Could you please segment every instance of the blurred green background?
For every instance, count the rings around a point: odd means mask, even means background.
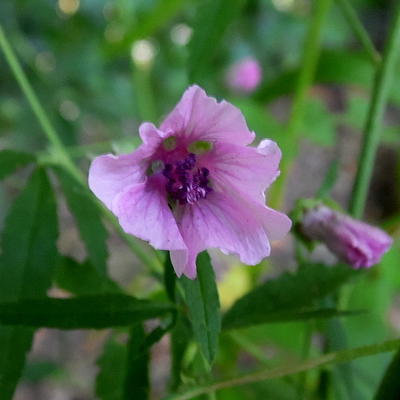
[[[86,171],[89,162],[95,155],[111,151],[119,153],[130,151],[138,144],[138,125],[146,120],[158,123],[174,105],[195,76],[197,82],[211,95],[231,101],[241,109],[258,138],[274,138],[285,149],[282,135],[302,58],[304,41],[310,19],[312,0],[244,0],[240,13],[229,26],[208,63],[191,76],[188,62],[190,42],[196,17],[207,2],[198,0],[1,0],[0,5],[0,22],[41,102],[75,161]],[[334,161],[339,171],[331,196],[344,207],[347,205],[356,168],[362,129],[366,115],[373,75],[373,66],[361,47],[338,7],[333,4],[322,30],[322,48],[313,86],[307,97],[297,145],[297,156],[286,185],[286,196],[282,208],[288,212],[298,197],[314,196]],[[45,399],[95,399],[94,381],[98,370],[94,363],[109,332],[66,332],[39,330],[16,400]],[[400,331],[400,248],[398,240],[380,266],[370,271],[363,280],[345,290],[345,303],[351,309],[367,309],[369,313],[342,321],[347,334],[346,344],[336,329],[336,348],[357,346],[380,341],[398,335]],[[224,377],[251,370],[262,365],[288,364],[302,357],[303,338],[310,329],[304,322],[262,326],[223,336],[216,366],[216,376]],[[382,137],[367,205],[366,220],[386,226],[394,235],[399,230],[400,218],[400,112],[400,65],[397,71],[382,129]],[[0,149],[10,148],[42,153],[47,147],[46,139],[2,55],[0,55]],[[226,307],[264,276],[274,276],[294,266],[292,244],[289,239],[276,245],[273,258],[256,271],[244,268],[235,261],[215,255],[216,263],[234,265],[220,277],[221,302]],[[352,362],[353,388],[349,390],[346,370],[336,368],[333,375],[336,399],[369,399],[375,391],[390,356],[383,355]],[[113,236],[110,240],[111,275],[138,295],[160,290],[144,268],[135,261],[119,239]],[[353,0],[352,3],[378,50],[382,49],[396,0]],[[298,399],[297,380],[272,381],[220,392],[217,399]],[[243,95],[233,92],[226,84],[226,72],[231,64],[247,56],[256,57],[263,69],[263,82],[254,93]],[[164,339],[153,349],[152,376],[155,399],[163,393],[168,372],[168,340]],[[83,259],[83,250],[72,224],[70,215],[64,208],[59,209],[63,219],[60,248],[66,253]],[[22,185],[23,172],[0,186],[0,227],[11,201]],[[117,339],[109,341],[99,364],[118,375],[118,359],[124,356]],[[112,380],[101,389],[98,381],[97,395],[104,399],[113,399]],[[322,336],[315,334],[311,354],[317,354],[324,345]],[[185,362],[190,364],[190,351]]]

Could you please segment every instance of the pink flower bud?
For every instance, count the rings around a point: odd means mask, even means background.
[[[305,235],[311,239],[321,241],[341,260],[349,264],[355,268],[367,268],[372,266],[379,262],[382,256],[390,247],[392,243],[392,239],[387,233],[380,229],[335,211],[325,206],[318,206],[305,213],[302,223],[302,230]]]
[[[260,64],[254,58],[248,57],[232,65],[228,71],[227,76],[227,83],[229,87],[233,89],[241,92],[248,93],[254,91],[259,84],[262,78],[262,70]]]

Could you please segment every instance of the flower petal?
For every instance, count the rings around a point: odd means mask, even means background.
[[[154,175],[144,182],[132,185],[114,199],[112,210],[119,220],[120,225],[126,233],[131,234],[149,242],[155,249],[170,250],[187,249],[168,204],[164,186],[165,185],[164,178],[159,175]]]
[[[218,103],[215,98],[207,96],[204,90],[195,85],[187,89],[182,98],[175,108],[167,117],[161,125],[160,129],[165,132],[171,131],[184,136],[191,141],[203,140],[206,141],[221,141],[235,143],[239,145],[246,145],[250,143],[254,140],[255,134],[248,129],[245,119],[239,109],[227,102],[223,101]]]
[[[108,154],[97,157],[92,161],[89,171],[88,183],[90,188],[99,199],[110,209],[114,198],[118,194],[127,187],[145,180],[145,174],[149,163],[149,159],[156,150],[163,138],[163,133],[156,128],[153,124],[147,123],[143,123],[139,128],[139,132],[143,142],[133,153],[116,156],[111,154]]]
[[[214,183],[222,190],[229,184],[233,190],[241,192],[265,202],[264,190],[274,181],[279,174],[279,164],[281,156],[281,151],[275,142],[268,140],[261,142],[258,148],[239,146],[229,143],[215,143],[213,148],[210,152],[203,155],[200,163],[210,170],[210,177]]]
[[[232,197],[223,193],[213,192],[204,199],[193,204],[182,207],[178,215],[176,215],[179,229],[186,244],[187,250],[177,252],[171,251],[171,259],[176,268],[183,271],[185,275],[192,279],[196,278],[196,258],[198,253],[208,248],[222,248],[226,252],[238,254],[243,263],[251,265],[257,264],[270,253],[269,239],[280,237],[290,229],[290,221],[286,216],[255,202],[248,203],[239,197]],[[280,232],[274,232],[276,228]]]
[[[147,163],[136,150],[134,153],[117,156],[110,154],[103,155],[95,158],[90,166],[88,182],[90,188],[97,197],[110,209],[115,196],[128,186],[144,181]]]

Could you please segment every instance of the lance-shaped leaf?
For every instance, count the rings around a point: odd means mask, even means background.
[[[14,172],[18,169],[23,167],[32,162],[35,161],[35,156],[29,153],[11,150],[2,150],[0,153],[0,180],[6,177]]]
[[[76,295],[91,295],[103,293],[121,293],[122,289],[112,280],[102,273],[101,273],[88,261],[80,263],[69,257],[60,257],[55,274],[55,281],[57,286]]]
[[[381,399],[390,400],[398,400],[400,393],[400,384],[399,380],[400,368],[400,351],[397,351],[388,367],[378,388],[376,394],[375,392],[374,400],[383,400]]]
[[[270,280],[248,293],[237,301],[227,312],[223,320],[223,328],[227,329],[247,327],[253,325],[264,323],[290,320],[289,316],[292,315],[295,321],[299,313],[305,313],[306,318],[314,313],[309,314],[315,301],[332,293],[341,285],[358,273],[348,267],[339,265],[335,267],[327,267],[323,265],[315,264],[311,264],[302,267],[295,273],[285,273],[276,279]]]
[[[215,357],[217,350],[219,333],[221,328],[219,299],[215,276],[210,260],[210,258],[207,252],[202,252],[197,259],[197,277],[194,281],[185,277],[181,278],[185,293],[185,298],[194,335],[206,360],[211,364]]]
[[[11,207],[10,212],[6,219],[2,239],[2,253],[0,259],[0,302],[15,302],[25,298],[39,298],[44,296],[50,285],[57,258],[57,252],[56,243],[58,230],[56,205],[54,195],[45,171],[38,168],[32,175],[26,187]],[[11,399],[25,362],[26,354],[29,350],[32,342],[33,330],[19,327],[11,327],[0,325],[0,391],[2,400]]]
[[[107,237],[107,232],[101,220],[101,216],[100,211],[96,204],[91,197],[89,190],[83,186],[70,176],[68,172],[61,168],[54,168],[60,182],[70,210],[74,217],[78,227],[80,235],[84,243],[87,250],[88,256],[95,268],[102,273],[106,273],[107,249],[106,241]]]
[[[131,296],[120,294],[105,294],[94,296],[83,296],[64,299],[54,298],[32,299],[0,304],[0,323],[10,325],[17,325],[29,327],[43,327],[63,329],[100,329],[117,326],[124,326],[161,316],[174,311],[173,307],[165,303],[137,299]]]
[[[144,345],[146,337],[142,324],[136,324],[129,330],[129,339],[127,345],[118,342],[114,334],[105,344],[103,352],[97,362],[99,368],[99,372],[96,378],[96,396],[101,400],[147,400],[149,393],[148,364],[149,360],[149,348]]]

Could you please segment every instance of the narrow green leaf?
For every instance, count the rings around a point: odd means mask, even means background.
[[[400,383],[399,379],[400,371],[400,351],[397,351],[387,369],[374,397],[374,400],[398,400],[400,395]]]
[[[136,324],[130,328],[128,343],[124,344],[118,341],[116,335],[112,335],[105,345],[101,356],[97,362],[99,368],[99,372],[96,378],[96,396],[101,400],[147,400],[149,392],[148,365],[149,359],[149,347],[145,346],[147,337],[141,324]]]
[[[123,387],[125,376],[125,371],[127,355],[127,346],[117,341],[114,335],[104,344],[103,352],[96,363],[99,368],[99,371],[96,377],[95,390],[96,398],[103,400],[122,400],[123,392]]]
[[[177,390],[181,383],[181,374],[184,355],[189,344],[191,337],[190,321],[184,316],[182,314],[178,314],[176,323],[173,330],[171,332],[171,354],[172,360],[171,373],[171,377],[170,386],[172,390]]]
[[[348,267],[339,265],[334,267],[327,267],[323,265],[314,264],[301,267],[296,273],[285,273],[276,279],[267,281],[262,285],[258,287],[241,298],[228,310],[223,319],[223,328],[227,329],[247,327],[253,325],[277,321],[280,318],[287,321],[289,316],[295,317],[300,312],[309,312],[316,300],[324,297],[333,292],[344,283],[357,273],[357,272]]]
[[[127,351],[126,372],[124,382],[124,388],[122,400],[146,400],[149,396],[149,373],[148,369],[149,359],[149,355],[148,348],[143,348],[143,344],[145,341],[146,336],[142,324],[136,324],[131,328]]]
[[[116,326],[124,326],[165,315],[166,313],[173,312],[174,308],[167,304],[137,299],[133,297],[121,294],[105,294],[94,296],[83,296],[65,299],[51,298],[22,300],[17,302],[0,303],[0,322],[9,325],[17,325],[29,327],[43,327],[63,329],[101,329]]]
[[[29,153],[11,150],[2,150],[0,153],[0,180],[6,177],[14,172],[18,169],[25,166],[31,162],[35,161],[35,156]]]
[[[32,175],[26,187],[11,207],[10,212],[6,219],[2,239],[2,253],[0,259],[0,302],[16,302],[22,299],[29,298],[36,299],[44,296],[50,285],[57,258],[56,242],[58,233],[56,204],[53,192],[46,174],[44,170],[38,169]],[[25,357],[31,346],[33,335],[33,330],[19,327],[0,326],[0,391],[2,400],[11,399],[25,362]]]
[[[69,257],[60,257],[56,270],[55,279],[57,286],[76,295],[93,295],[103,293],[121,293],[122,289],[116,283],[93,267],[93,266],[88,260],[81,264]]]
[[[209,64],[219,45],[225,32],[234,19],[238,16],[246,0],[230,0],[228,5],[225,0],[207,0],[199,4],[197,14],[193,26],[194,31],[193,36],[189,44],[189,56],[188,65],[189,77],[192,82],[198,82]]]
[[[166,400],[187,400],[203,394],[212,393],[225,388],[237,387],[251,383],[280,378],[291,375],[329,365],[333,365],[351,361],[360,358],[396,350],[400,344],[400,339],[391,340],[376,344],[345,350],[329,353],[317,358],[309,359],[300,363],[294,364],[290,363],[282,367],[270,368],[223,381],[213,383],[203,386],[189,389],[187,392],[170,396],[163,398]]]
[[[215,357],[217,350],[219,333],[221,328],[219,299],[215,276],[210,260],[210,258],[207,252],[201,252],[197,258],[197,277],[194,281],[185,277],[181,278],[185,293],[185,298],[195,338],[206,360],[211,364]]]
[[[89,258],[96,269],[102,273],[106,273],[107,249],[107,232],[101,220],[101,215],[100,211],[93,202],[91,195],[88,189],[77,182],[68,172],[61,168],[54,168],[58,177],[67,201],[68,206],[76,221],[81,237],[85,244]]]
[[[175,302],[176,298],[175,287],[176,289],[176,275],[169,255],[166,251],[166,257],[164,263],[164,284],[166,292],[169,298],[172,302]]]

